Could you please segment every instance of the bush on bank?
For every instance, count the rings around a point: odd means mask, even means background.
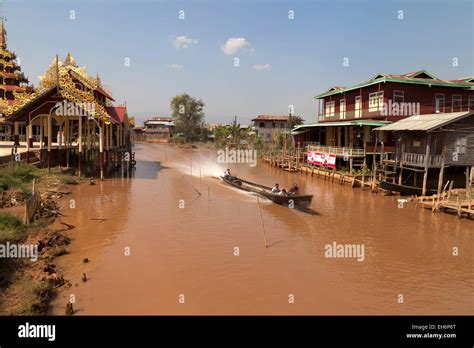
[[[0,213],[0,244],[5,244],[7,241],[11,243],[18,243],[24,239],[27,228],[27,226],[23,223],[19,217],[13,214],[7,213]]]

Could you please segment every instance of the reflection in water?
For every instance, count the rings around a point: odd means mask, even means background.
[[[309,175],[290,173],[260,164],[255,169],[245,165],[217,165],[215,151],[181,149],[165,145],[141,144],[135,147],[137,166],[133,179],[109,179],[96,186],[79,186],[73,194],[77,208],[73,211],[63,208],[67,217],[63,221],[78,226],[70,233],[73,238],[72,253],[62,258],[59,264],[64,268],[66,277],[78,285],[64,292],[56,301],[53,313],[62,314],[69,295],[75,293],[79,314],[469,314],[474,310],[472,291],[474,283],[471,252],[474,245],[471,221],[461,220],[442,214],[435,214],[408,203],[404,209],[398,209],[396,197],[384,197],[338,185]],[[238,176],[270,186],[277,182],[284,188],[298,181],[301,191],[314,194],[312,209],[318,213],[313,215],[273,204],[265,200],[260,201],[267,247],[265,247],[256,196],[224,185],[217,177],[228,166]],[[365,245],[365,262],[358,262],[354,259],[329,259],[324,256],[324,246],[333,242]],[[87,273],[91,280],[83,284],[80,280],[83,272]],[[288,304],[288,294],[295,295],[295,304]],[[455,246],[461,250],[458,257],[451,256]],[[397,304],[398,294],[403,294],[405,303]],[[179,304],[179,294],[185,295],[185,304]],[[107,219],[99,224],[90,217]],[[84,256],[92,261],[87,264],[81,263]]]

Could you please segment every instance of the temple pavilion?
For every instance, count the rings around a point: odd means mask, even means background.
[[[17,137],[20,123],[26,125],[27,150],[26,155],[26,161],[31,163],[32,159],[38,160],[40,165],[49,167],[53,165],[74,166],[77,170],[78,175],[81,175],[81,163],[91,163],[100,167],[100,178],[104,177],[104,170],[112,164],[127,161],[131,155],[130,132],[130,125],[126,105],[114,106],[114,98],[98,77],[89,76],[85,67],[79,67],[70,53],[62,62],[57,56],[40,80],[40,84],[32,93],[26,94],[17,102],[5,108],[6,121],[15,124],[14,131]]]

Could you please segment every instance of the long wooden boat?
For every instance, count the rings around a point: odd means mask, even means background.
[[[225,177],[221,176],[220,178],[226,183],[234,187],[245,191],[250,192],[256,193],[267,198],[275,203],[289,207],[293,206],[299,208],[308,208],[311,204],[313,195],[297,195],[291,194],[283,195],[275,194],[271,192],[271,188],[263,185],[258,184],[235,177]]]
[[[383,190],[398,192],[404,195],[422,195],[422,188],[413,186],[394,184],[396,183],[392,183],[385,181],[380,181],[380,188],[385,189]],[[435,189],[427,189],[426,191],[426,195],[430,195],[437,194],[437,190]]]

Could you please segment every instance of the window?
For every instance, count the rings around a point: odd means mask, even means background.
[[[369,112],[373,112],[377,111],[382,110],[383,106],[383,91],[379,92],[369,93]]]
[[[345,99],[341,99],[340,102],[340,117],[341,119],[345,119],[346,117],[346,103]]]
[[[438,113],[444,113],[445,111],[445,98],[444,94],[435,94],[435,112]]]
[[[325,106],[325,116],[327,117],[331,117],[335,115],[335,102],[333,101],[331,102],[327,102]]]
[[[260,128],[265,128],[265,123],[264,122],[260,122],[259,125]]]
[[[404,101],[404,91],[396,90],[394,90],[393,97],[393,102],[396,103],[403,103]]]
[[[460,95],[452,95],[452,112],[459,111],[461,111],[462,101],[462,96]]]
[[[357,96],[356,98],[355,96],[355,118],[360,118],[361,116],[361,106],[362,108],[361,96]]]
[[[469,102],[468,107],[469,105],[469,111],[474,111],[474,95],[470,95],[472,96],[469,96]]]
[[[455,143],[455,153],[460,154],[465,154],[467,150],[467,137],[457,137]]]

